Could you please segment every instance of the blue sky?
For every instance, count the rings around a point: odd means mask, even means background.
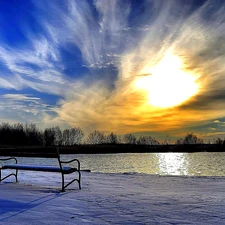
[[[36,123],[41,129],[52,126],[71,127],[79,127],[87,133],[97,129],[106,133],[113,132],[120,134],[130,133],[151,135],[162,139],[168,136],[176,138],[192,131],[207,140],[220,136],[224,138],[225,114],[225,69],[224,65],[225,53],[225,1],[201,0],[196,1],[186,0],[181,1],[175,0],[168,1],[164,0],[94,0],[2,0],[0,6],[0,122],[21,123]]]

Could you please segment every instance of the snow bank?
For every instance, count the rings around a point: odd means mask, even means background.
[[[94,224],[98,225],[105,224],[198,224],[225,224],[225,216],[224,212],[225,204],[225,178],[221,177],[187,177],[165,176],[138,174],[120,174],[82,173],[82,190],[78,190],[78,186],[75,182],[70,189],[63,193],[60,192],[61,185],[60,174],[52,173],[21,171],[19,174],[19,183],[12,183],[7,180],[0,185],[0,224],[15,225],[38,225],[42,224],[55,225]]]

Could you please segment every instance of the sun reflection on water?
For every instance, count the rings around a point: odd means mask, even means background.
[[[187,162],[185,158],[186,158],[186,153],[159,153],[161,154],[156,154],[159,160],[159,174],[163,174],[178,175],[188,175],[188,170],[186,162]]]

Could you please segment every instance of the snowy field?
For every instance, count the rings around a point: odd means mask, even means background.
[[[60,174],[52,173],[21,171],[19,174],[19,183],[11,183],[11,178],[0,184],[0,224],[15,225],[36,225],[44,224],[53,225],[92,224],[96,225],[107,224],[193,224],[225,224],[225,177],[187,177],[165,176],[138,174],[114,174],[94,173],[82,172],[82,189],[79,191],[77,183],[72,184],[72,188],[63,193],[60,192]]]

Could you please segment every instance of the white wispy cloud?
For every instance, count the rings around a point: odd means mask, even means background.
[[[13,83],[12,85],[12,82],[9,82],[11,81],[6,79],[0,78],[0,88],[9,89],[16,89],[16,87]]]
[[[36,90],[40,90],[41,83],[48,83],[49,87],[53,86],[54,88],[42,89],[40,91],[45,92],[46,89],[48,93],[52,91],[55,95],[56,90],[54,86],[65,85],[67,81],[64,76],[62,72],[61,63],[59,59],[57,48],[53,47],[44,37],[40,39],[32,40],[32,44],[29,48],[23,47],[19,49],[13,48],[5,45],[0,46],[0,61],[5,65],[6,69],[5,73],[14,78],[12,79],[7,79],[7,82],[3,82],[5,87],[7,84],[7,88],[11,88],[20,89],[23,87],[30,87]],[[15,85],[15,79],[17,80]]]
[[[0,121],[6,122],[7,121],[16,123],[15,122],[15,121],[24,123],[28,122],[29,123],[34,123],[39,124],[43,127],[44,126],[43,119],[46,114],[49,114],[49,116],[55,112],[55,106],[50,105],[45,103],[39,98],[31,95],[23,94],[5,94],[0,96],[0,111],[1,117]]]
[[[34,97],[28,95],[18,94],[6,94],[2,95],[2,98],[9,99],[7,100],[20,101],[35,101],[40,100],[40,98]]]
[[[61,9],[55,4],[48,3],[48,9],[53,12],[54,10],[54,15],[51,15],[52,20],[42,19],[42,23],[52,40],[60,45],[65,46],[69,43],[73,43],[80,50],[85,66],[92,68],[105,68],[110,66],[117,62],[114,58],[112,61],[112,54],[121,54],[121,49],[128,43],[123,39],[125,36],[124,30],[127,26],[127,18],[129,14],[129,5],[125,4],[121,1],[94,1],[94,6],[88,1],[79,1],[69,0],[65,1],[66,9]],[[36,6],[42,10],[44,10],[45,6],[42,2],[35,2]],[[98,15],[93,13],[93,7],[96,7]],[[111,57],[108,57],[109,52]]]
[[[31,95],[25,94],[5,94],[0,96],[1,101],[0,106],[3,108],[8,108],[10,111],[10,109],[19,108],[22,110],[23,107],[27,112],[33,112],[36,114],[44,110],[45,111],[51,111],[53,107],[49,105],[42,102],[41,98],[36,97]]]

